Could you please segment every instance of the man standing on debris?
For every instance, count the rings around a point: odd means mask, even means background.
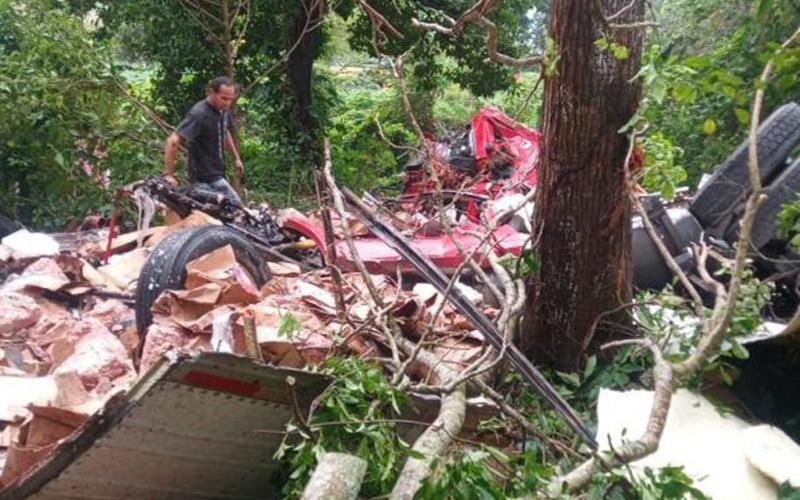
[[[221,194],[235,202],[241,204],[241,199],[225,178],[224,148],[228,149],[233,157],[237,176],[243,176],[244,167],[229,129],[232,127],[230,108],[235,98],[235,88],[233,82],[228,77],[218,77],[211,81],[207,96],[192,107],[178,127],[169,137],[166,142],[164,165],[164,177],[172,186],[177,186],[178,182],[174,175],[176,154],[181,144],[185,144],[187,149],[187,178],[194,189]]]

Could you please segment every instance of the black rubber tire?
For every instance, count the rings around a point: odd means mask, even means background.
[[[721,238],[736,221],[735,213],[740,212],[743,203],[750,191],[747,162],[748,150],[746,139],[715,171],[707,183],[700,189],[691,202],[690,210],[709,233]],[[800,106],[792,101],[776,110],[759,126],[757,138],[759,168],[762,182],[768,181],[775,175],[794,145],[800,141]]]
[[[259,288],[269,279],[269,272],[265,260],[250,241],[234,230],[223,226],[211,225],[186,229],[170,235],[159,243],[154,249],[140,273],[135,296],[135,306],[136,324],[140,339],[139,348],[140,354],[144,343],[145,334],[152,321],[152,304],[163,290],[182,288],[187,275],[186,264],[201,256],[225,245],[232,245],[237,261],[251,276]]]
[[[776,237],[777,224],[777,218],[785,203],[795,200],[800,192],[800,158],[798,158],[776,179],[765,189],[766,199],[759,208],[754,221],[750,239],[753,247],[757,249],[761,249]],[[738,239],[739,224],[733,224],[726,235],[726,241],[733,243]]]
[[[23,228],[22,224],[19,223],[1,213],[0,214],[0,239],[19,230]]]

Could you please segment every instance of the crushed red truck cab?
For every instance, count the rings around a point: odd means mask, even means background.
[[[414,249],[425,255],[446,272],[453,272],[463,261],[463,255],[472,253],[485,239],[485,227],[482,223],[489,221],[507,205],[509,200],[518,199],[535,187],[539,152],[539,133],[515,121],[496,108],[484,107],[472,117],[466,131],[450,139],[430,140],[426,146],[432,157],[422,154],[407,165],[403,191],[397,199],[381,200],[381,206],[391,212],[386,213],[409,239]],[[356,250],[370,272],[379,273],[413,272],[415,268],[381,240],[369,234],[355,237]],[[522,215],[496,227],[487,246],[498,253],[519,255],[529,238],[527,231],[530,207]],[[283,224],[311,237],[325,254],[326,246],[322,227],[297,213],[283,219]],[[344,271],[355,270],[355,264],[345,241],[335,243],[335,260]],[[440,216],[448,217],[449,232],[441,223]],[[486,264],[483,251],[476,256]]]

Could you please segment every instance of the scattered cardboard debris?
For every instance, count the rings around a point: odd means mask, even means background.
[[[55,291],[70,283],[70,279],[66,276],[56,261],[52,258],[41,258],[27,266],[21,274],[17,277],[7,280],[0,292],[5,293],[19,292],[27,289],[37,291],[47,290],[51,291]]]
[[[20,330],[36,323],[39,319],[41,315],[41,310],[35,301],[28,296],[16,293],[2,293],[0,296],[0,311],[2,311],[2,315],[0,315],[0,337],[7,337]]]
[[[47,256],[52,256],[58,254],[60,250],[60,246],[57,241],[50,236],[42,233],[32,233],[25,229],[21,229],[1,239],[2,244],[11,250],[13,258],[20,259]]]
[[[106,280],[107,280],[120,290],[128,290],[135,289],[135,284],[139,277],[141,270],[144,266],[149,256],[149,248],[138,248],[128,253],[111,256],[108,264],[97,268],[97,272]]]

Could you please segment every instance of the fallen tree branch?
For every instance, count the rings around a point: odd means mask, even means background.
[[[450,394],[445,394],[442,398],[438,415],[434,421],[415,442],[390,496],[391,499],[413,500],[416,491],[421,487],[422,481],[430,475],[432,462],[438,457],[443,456],[446,449],[460,431],[466,415],[466,390],[464,384],[460,384]],[[443,382],[447,382],[455,378],[455,373],[441,363],[439,359],[428,351],[419,351],[415,354],[420,361],[435,371],[438,378]],[[416,350],[416,345],[402,337],[396,340],[402,350],[408,354]]]
[[[430,475],[432,462],[442,455],[453,439],[460,431],[466,414],[466,391],[463,384],[449,394],[443,396],[438,416],[431,426],[418,438],[412,448],[413,454],[408,458],[393,490],[391,498],[412,499],[426,477]],[[373,309],[384,310],[376,315],[376,320],[384,332],[393,349],[400,348],[407,356],[416,351],[419,361],[436,374],[438,380],[446,382],[454,378],[455,374],[428,351],[416,349],[416,345],[395,332],[400,330],[394,325],[390,325],[382,318],[386,310],[383,302],[352,240],[352,235],[347,227],[343,201],[332,174],[332,165],[329,140],[325,138],[325,173],[334,204],[339,216],[351,256],[369,291],[370,297],[374,302]],[[399,357],[396,350],[393,354],[394,362],[399,366]]]
[[[360,458],[349,454],[328,452],[322,455],[312,475],[303,492],[301,500],[348,500],[357,498],[367,467],[367,462]]]

